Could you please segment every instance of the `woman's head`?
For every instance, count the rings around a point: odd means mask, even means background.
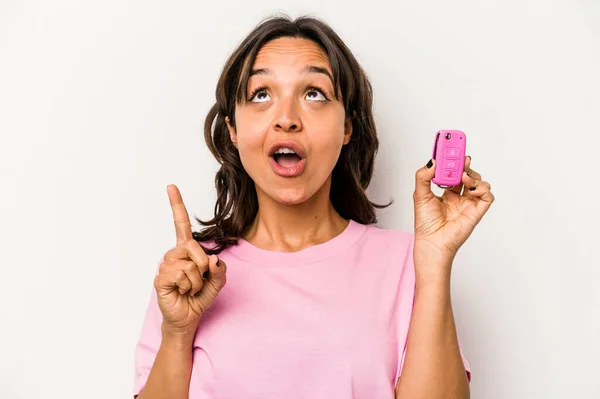
[[[230,117],[226,117],[230,138],[238,150],[242,164],[254,183],[259,197],[266,196],[279,203],[290,205],[301,203],[312,197],[318,190],[328,190],[330,177],[343,145],[350,141],[352,133],[351,117],[347,116],[340,96],[334,96],[333,73],[328,58],[318,44],[309,39],[294,37],[279,37],[264,44],[256,54],[241,101],[237,101]]]
[[[217,252],[236,241],[256,216],[259,198],[266,198],[289,206],[305,202],[315,195],[328,195],[335,209],[342,217],[364,223],[376,222],[375,208],[380,206],[369,201],[364,193],[371,179],[378,142],[372,112],[372,90],[365,73],[341,39],[326,23],[312,17],[303,17],[293,20],[286,17],[272,17],[259,24],[231,55],[222,72],[216,90],[216,102],[205,120],[205,138],[209,148],[221,166],[216,176],[217,198],[214,218],[201,224],[208,227],[195,235],[198,241],[215,240]]]

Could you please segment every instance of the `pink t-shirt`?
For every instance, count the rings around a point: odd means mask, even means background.
[[[393,399],[395,386],[402,368],[415,290],[415,276],[413,262],[413,233],[360,224],[351,220],[344,232],[327,242],[295,252],[276,252],[261,249],[244,240],[218,254],[228,265],[227,283],[200,322],[194,341],[193,364],[189,392],[189,399],[292,399],[296,398],[319,399]],[[153,290],[135,355],[136,366],[134,394],[138,394],[145,384],[161,341],[161,313]],[[470,380],[470,366],[463,356],[463,361]]]

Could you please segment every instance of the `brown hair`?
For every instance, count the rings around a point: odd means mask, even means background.
[[[206,250],[207,254],[219,253],[228,246],[236,244],[244,231],[253,221],[258,211],[258,202],[254,183],[243,167],[237,150],[230,139],[225,117],[229,116],[231,125],[235,126],[235,106],[245,100],[250,70],[261,47],[271,40],[283,37],[301,38],[311,40],[321,47],[328,58],[333,73],[335,98],[339,99],[340,92],[347,116],[352,116],[353,133],[348,144],[343,146],[337,163],[333,170],[330,197],[333,206],[343,218],[366,224],[377,223],[375,208],[383,208],[390,205],[378,205],[368,199],[365,192],[372,178],[375,157],[379,145],[372,110],[372,87],[365,73],[347,46],[328,24],[314,17],[304,16],[293,20],[285,16],[270,16],[258,24],[231,55],[224,66],[216,88],[216,102],[206,117],[204,128],[204,136],[208,147],[221,166],[215,177],[217,196],[213,219],[206,221],[195,218],[201,225],[208,226],[201,231],[193,233],[194,239],[200,242],[213,242],[214,246]]]

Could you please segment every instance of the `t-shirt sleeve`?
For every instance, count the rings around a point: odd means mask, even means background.
[[[158,306],[156,291],[152,288],[150,298],[142,325],[141,332],[135,348],[135,371],[133,391],[134,397],[138,395],[146,383],[161,343],[162,339],[162,333],[161,329],[162,319],[162,314]]]
[[[416,291],[416,284],[413,255],[414,245],[414,234],[411,234],[404,265],[405,269],[403,279],[407,280],[403,289],[411,291],[410,295],[412,298],[412,306],[409,311],[412,312],[414,305],[414,295]],[[460,337],[457,336],[458,344],[460,353],[467,375],[469,383],[471,382],[471,368],[469,363],[464,354],[460,341]],[[407,339],[405,342],[400,361],[396,375],[396,382],[401,374],[403,367],[406,354],[407,344]],[[404,294],[408,294],[406,291]],[[412,317],[412,314],[409,316]]]

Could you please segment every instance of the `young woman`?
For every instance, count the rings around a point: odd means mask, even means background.
[[[461,185],[438,197],[431,192],[434,160],[416,171],[414,197],[414,233],[376,227],[375,205],[364,194],[371,179],[378,142],[372,111],[372,89],[366,75],[338,35],[326,23],[308,16],[294,20],[280,17],[264,20],[246,38],[228,60],[217,85],[216,102],[205,120],[205,140],[221,167],[216,176],[217,200],[214,219],[203,222],[204,230],[194,233],[178,188],[168,186],[178,245],[163,255],[136,351],[135,395],[142,399],[230,399],[275,398],[280,399],[469,398],[470,370],[459,345],[451,307],[450,280],[454,256],[494,201],[489,184],[473,169],[467,156]]]

